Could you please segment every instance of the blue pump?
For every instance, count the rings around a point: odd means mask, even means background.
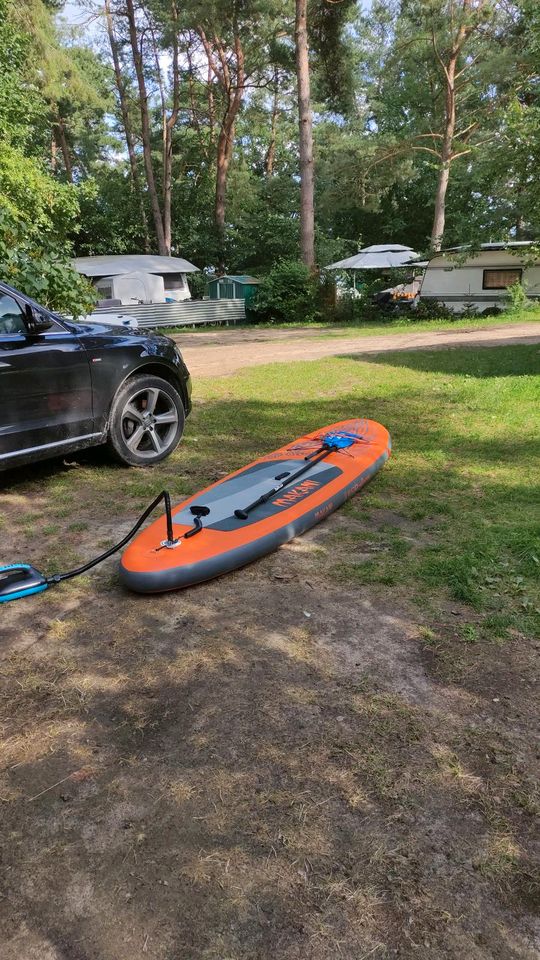
[[[11,565],[0,566],[0,603],[28,596],[42,592],[50,585],[44,576],[31,565],[22,563],[9,564]]]

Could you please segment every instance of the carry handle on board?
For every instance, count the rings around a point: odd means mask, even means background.
[[[191,505],[189,509],[194,517],[194,526],[184,534],[184,539],[188,539],[201,532],[203,528],[202,517],[209,515],[210,509],[204,505]]]

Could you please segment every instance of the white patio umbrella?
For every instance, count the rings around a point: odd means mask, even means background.
[[[331,270],[335,269],[368,270],[379,270],[407,266],[412,261],[419,259],[419,255],[412,248],[398,244],[383,244],[367,246],[353,256],[329,265],[325,269]]]

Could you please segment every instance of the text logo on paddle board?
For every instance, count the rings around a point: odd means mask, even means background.
[[[305,480],[286,492],[278,498],[272,501],[273,505],[285,507],[290,506],[312,493],[322,484],[314,480]]]

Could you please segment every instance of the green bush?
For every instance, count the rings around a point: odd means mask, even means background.
[[[70,264],[65,246],[50,239],[46,245],[40,243],[38,237],[26,229],[24,225],[5,213],[0,212],[0,279],[12,285],[50,309],[76,318],[92,310],[96,299],[95,290],[87,280],[74,270]]]
[[[197,300],[202,300],[207,293],[208,278],[203,271],[195,273],[190,273],[188,276],[188,284],[192,299]]]
[[[435,300],[426,300],[420,299],[417,304],[414,310],[410,312],[410,319],[419,321],[447,319],[448,320],[457,320],[459,316],[464,316],[453,312],[442,303]]]
[[[520,282],[518,281],[507,288],[504,305],[509,312],[521,312],[530,308],[532,304],[527,296],[525,286]]]
[[[385,311],[370,299],[362,297],[356,298],[346,298],[342,297],[337,300],[334,315],[335,322],[356,325],[390,322],[395,319],[390,311]]]
[[[250,307],[250,311],[255,321],[282,323],[308,323],[323,319],[323,312],[320,285],[318,280],[304,264],[290,260],[280,260],[258,286],[257,294]]]

